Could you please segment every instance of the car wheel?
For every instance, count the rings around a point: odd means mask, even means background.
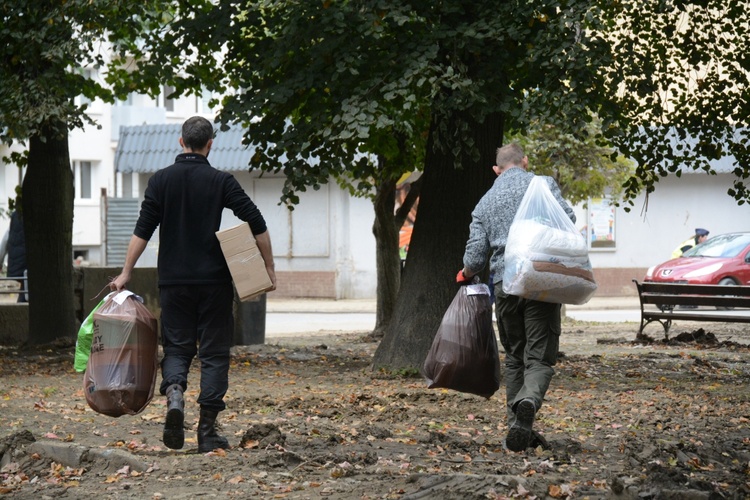
[[[718,284],[721,286],[735,286],[738,284],[731,278],[723,278]],[[719,310],[731,310],[735,308],[731,307],[721,307],[717,306],[716,309]]]

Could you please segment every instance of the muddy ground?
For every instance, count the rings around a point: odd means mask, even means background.
[[[502,391],[488,400],[472,395],[426,388],[422,379],[372,373],[369,362],[377,345],[360,332],[344,335],[322,332],[297,339],[269,339],[266,345],[235,348],[226,411],[220,415],[221,432],[229,438],[233,448],[221,453],[198,454],[196,441],[198,369],[194,365],[186,398],[187,441],[184,451],[167,450],[160,440],[166,401],[158,395],[140,415],[111,418],[90,410],[81,389],[82,375],[73,371],[73,346],[57,346],[39,350],[0,348],[0,494],[10,498],[181,498],[482,499],[519,498],[750,499],[750,325],[676,323],[671,336],[684,332],[685,342],[664,343],[657,324],[646,331],[657,339],[654,343],[635,343],[637,324],[565,322],[558,370],[535,424],[551,446],[515,453],[504,450],[505,423]]]

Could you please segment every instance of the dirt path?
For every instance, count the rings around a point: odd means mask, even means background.
[[[224,453],[198,454],[195,440],[197,367],[192,370],[186,410],[187,438],[185,451],[170,451],[160,442],[165,400],[158,395],[142,414],[114,419],[89,410],[81,389],[82,375],[72,371],[73,348],[69,346],[34,352],[0,349],[0,493],[10,498],[198,498],[202,497],[375,499],[622,498],[750,498],[750,327],[741,325],[676,324],[673,335],[685,331],[705,342],[632,344],[638,326],[631,323],[601,324],[565,322],[560,363],[537,424],[552,448],[513,453],[504,450],[505,423],[501,392],[489,399],[450,391],[426,389],[423,380],[373,374],[368,366],[376,346],[360,334],[307,336],[303,339],[280,338],[279,343],[235,348],[226,412],[221,413],[222,432],[233,446]],[[648,332],[659,336],[658,325]]]

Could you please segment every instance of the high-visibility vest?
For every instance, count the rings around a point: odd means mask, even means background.
[[[695,239],[695,235],[687,240],[681,243],[673,252],[671,256],[672,258],[676,258],[681,257],[684,252],[685,251],[695,246],[696,244]]]

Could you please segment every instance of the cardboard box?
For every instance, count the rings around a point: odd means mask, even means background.
[[[240,299],[244,301],[252,299],[270,290],[273,286],[265,267],[265,263],[258,248],[254,237],[247,222],[234,227],[216,232],[218,238]]]

